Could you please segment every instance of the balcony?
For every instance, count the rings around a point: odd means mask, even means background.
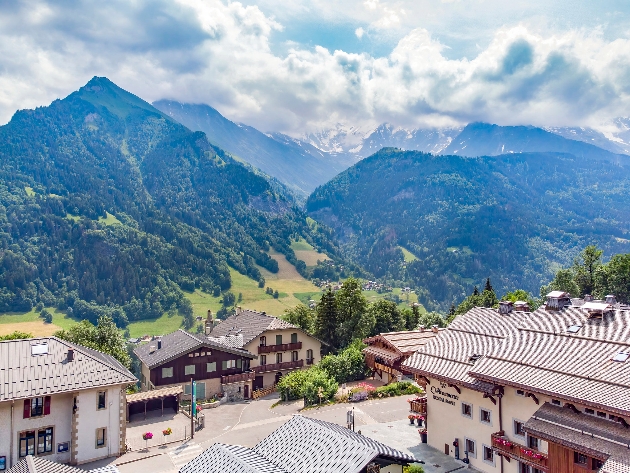
[[[415,400],[413,400],[409,401],[410,405],[410,408],[411,412],[422,415],[426,416],[427,414],[427,399],[426,397]]]
[[[287,370],[294,369],[303,367],[304,363],[304,360],[300,360],[296,361],[286,362],[272,364],[268,364],[259,366],[252,368],[255,373],[261,373],[265,372]]]
[[[298,342],[296,343],[283,344],[260,346],[258,348],[258,354],[262,354],[276,352],[287,351],[300,350],[302,347],[302,342]]]
[[[548,457],[546,454],[511,441],[507,439],[507,438],[502,431],[492,434],[491,438],[493,451],[507,458],[511,458],[530,465],[536,468],[546,472],[548,471]]]
[[[228,384],[240,382],[245,382],[250,381],[255,379],[256,373],[252,371],[248,372],[230,375],[221,376],[221,384]]]
[[[306,359],[306,364],[308,365],[312,365],[314,363],[314,359],[312,358],[310,359]]]

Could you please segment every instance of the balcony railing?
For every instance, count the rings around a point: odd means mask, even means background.
[[[286,370],[300,368],[304,366],[304,360],[300,360],[296,361],[278,363],[262,365],[252,368],[255,373],[260,373],[264,372]]]
[[[229,384],[239,382],[243,382],[250,381],[255,379],[256,373],[252,371],[248,372],[230,375],[221,376],[221,384]]]
[[[546,472],[548,471],[548,457],[546,454],[509,440],[505,437],[504,432],[499,432],[492,434],[491,438],[493,450],[499,454],[511,458],[515,459],[521,462],[526,463],[536,468]]]
[[[312,358],[310,359],[306,359],[306,364],[308,365],[312,365],[314,363],[314,359]]]
[[[281,344],[261,346],[258,347],[258,353],[260,354],[276,352],[285,351],[300,350],[302,347],[302,342],[297,342],[295,343]]]
[[[418,399],[420,400],[411,400],[410,403],[410,410],[415,413],[422,415],[427,415],[427,398],[425,397],[423,398]]]

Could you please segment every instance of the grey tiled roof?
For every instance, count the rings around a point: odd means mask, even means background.
[[[88,471],[59,463],[52,462],[42,458],[34,457],[29,455],[6,472],[9,473],[118,473],[119,471],[116,466],[108,466]]]
[[[162,345],[162,349],[157,349],[157,341],[153,341],[135,348],[134,352],[141,362],[148,366],[149,370],[179,357],[184,354],[201,347],[206,347],[250,358],[257,357],[246,350],[229,346],[225,344],[221,344],[208,339],[203,335],[195,335],[180,329],[177,331],[161,337]],[[152,344],[156,348],[154,352],[150,353]]]
[[[216,337],[208,337],[209,341],[230,347],[237,348],[243,348],[244,344],[243,336],[240,334],[238,335],[232,335]]]
[[[244,344],[246,344],[267,330],[287,329],[292,328],[300,331],[300,328],[276,317],[270,316],[260,312],[246,309],[241,309],[236,314],[229,317],[217,325],[212,332],[212,337],[218,337],[232,335],[242,335]]]
[[[377,457],[383,457],[404,463],[416,461],[413,457],[337,425],[297,415],[253,447],[255,451],[276,464],[293,473],[352,473],[359,472],[369,463]]]
[[[275,465],[261,455],[250,449],[243,447],[216,443],[208,449],[180,469],[180,473],[288,473],[287,471]]]
[[[123,366],[111,356],[53,337],[4,341],[0,342],[0,401],[19,399],[111,385],[136,383],[137,379]],[[47,345],[47,354],[31,355],[31,345]],[[68,348],[74,349],[74,359],[70,363],[67,359]]]

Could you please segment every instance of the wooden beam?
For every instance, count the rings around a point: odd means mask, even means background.
[[[454,388],[458,394],[461,394],[461,390],[457,385],[453,384],[448,384],[448,386]]]
[[[539,401],[537,397],[534,394],[530,392],[529,391],[526,395],[526,397],[529,397],[533,399],[537,405],[539,405]]]
[[[494,385],[496,386],[493,386],[492,392],[494,395],[498,395],[502,396],[504,393],[504,389],[503,387],[499,385]]]
[[[573,404],[567,403],[565,405],[565,408],[567,408],[573,411],[574,413],[579,414],[582,412],[576,408]]]
[[[497,403],[497,402],[493,396],[487,393],[485,393],[483,394],[483,398],[491,399],[490,400],[495,406]]]

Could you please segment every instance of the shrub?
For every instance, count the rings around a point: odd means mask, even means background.
[[[304,398],[307,404],[315,404],[320,402],[319,392],[321,387],[322,396],[321,401],[324,402],[333,398],[338,389],[338,385],[328,374],[316,367],[305,370],[300,370],[294,371],[281,378],[277,388],[284,400],[290,400]]]
[[[377,388],[371,392],[371,397],[386,397],[404,395],[415,394],[423,392],[419,387],[409,382],[395,382],[388,385]]]
[[[424,470],[422,466],[415,464],[413,464],[403,468],[404,473],[424,473]]]
[[[323,358],[319,364],[319,368],[327,372],[338,384],[365,379],[368,369],[365,363],[363,354],[361,351],[364,345],[359,342],[351,345],[337,355],[328,355]]]

